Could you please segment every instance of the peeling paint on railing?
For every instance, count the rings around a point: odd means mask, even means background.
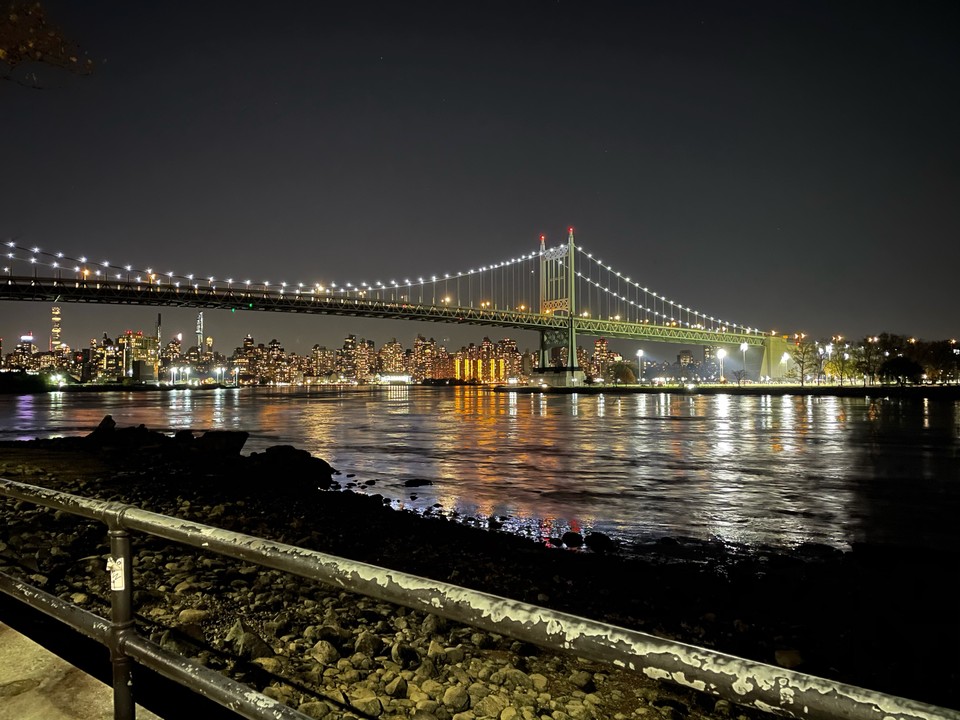
[[[342,589],[437,615],[464,624],[633,671],[653,679],[667,681],[766,712],[798,718],[842,718],[854,720],[960,720],[960,712],[945,709],[745,659],[450,584],[118,504],[89,499],[1,479],[0,494],[67,511],[251,563],[331,584]],[[140,650],[130,656],[146,664],[165,658],[146,649],[150,644],[134,635],[126,639],[126,645]],[[180,677],[190,680],[191,672],[180,670]]]

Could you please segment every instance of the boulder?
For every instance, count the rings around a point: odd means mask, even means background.
[[[209,430],[193,441],[192,448],[207,453],[215,453],[219,455],[239,455],[250,434],[246,431]]]

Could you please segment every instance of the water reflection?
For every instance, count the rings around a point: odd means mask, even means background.
[[[958,421],[960,404],[841,398],[707,396],[663,393],[626,396],[495,393],[475,388],[429,388],[393,386],[387,388],[177,391],[150,393],[70,393],[0,398],[0,424],[7,439],[89,433],[107,413],[121,426],[138,425],[169,432],[189,428],[199,432],[213,428],[245,430],[252,433],[245,450],[253,453],[279,443],[301,446],[403,507],[485,517],[510,517],[508,528],[553,538],[572,528],[601,531],[620,538],[649,539],[670,535],[753,544],[791,545],[810,540],[845,548],[858,541],[925,547],[958,543],[954,520],[960,495]]]

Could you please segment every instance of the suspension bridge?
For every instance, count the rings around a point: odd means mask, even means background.
[[[711,316],[668,298],[610,266],[577,244],[572,227],[564,244],[546,248],[543,236],[538,250],[513,258],[455,273],[369,283],[325,282],[274,283],[167,272],[67,255],[6,242],[0,300],[144,305],[313,314],[327,314],[516,328],[540,333],[540,365],[550,384],[577,384],[583,376],[577,365],[577,335],[745,349],[752,346],[762,351],[758,374],[776,378],[781,376],[787,343],[784,337]]]

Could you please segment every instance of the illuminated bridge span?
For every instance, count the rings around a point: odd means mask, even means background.
[[[541,367],[556,366],[558,356],[567,358],[567,371],[576,371],[576,335],[723,346],[756,346],[764,349],[760,374],[776,377],[782,373],[781,354],[785,347],[783,339],[755,328],[714,317],[670,299],[610,266],[576,244],[572,228],[565,244],[547,249],[541,236],[540,250],[515,258],[454,273],[412,278],[406,277],[368,283],[321,281],[288,283],[217,277],[122,265],[7,243],[0,300],[150,305],[317,314],[330,314],[520,328],[540,332]]]

